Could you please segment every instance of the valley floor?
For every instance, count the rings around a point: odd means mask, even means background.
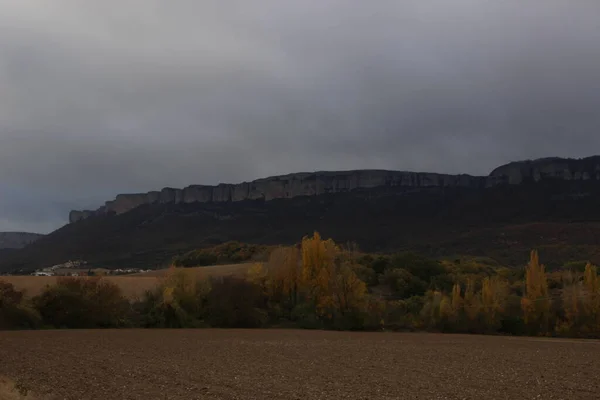
[[[405,333],[367,333],[283,330],[156,330],[85,330],[0,332],[0,374],[13,380],[36,394],[35,398],[64,399],[408,399],[596,399],[600,390],[599,373],[600,341]]]

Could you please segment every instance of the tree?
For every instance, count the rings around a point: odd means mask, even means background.
[[[354,261],[356,257],[342,251],[331,239],[323,240],[316,231],[312,238],[308,237],[303,238],[301,249],[302,259],[301,279],[303,292],[307,300],[312,306],[316,315],[322,320],[332,321],[338,326],[342,324],[356,326],[357,320],[366,307],[366,297],[367,293],[366,284],[357,275],[354,271]]]
[[[487,330],[496,331],[501,327],[501,318],[506,309],[507,300],[509,295],[509,287],[507,282],[496,276],[484,278],[481,291],[481,302],[484,322]]]
[[[572,334],[580,330],[584,323],[585,315],[585,307],[583,303],[585,291],[580,281],[580,274],[571,270],[563,271],[562,278],[561,300],[562,314],[562,320],[557,323],[556,329],[559,333],[568,334]]]
[[[123,295],[121,290],[116,284],[99,277],[59,277],[55,285],[47,287],[41,294],[33,299],[35,305],[46,324],[59,328],[99,328],[124,326],[130,307],[129,301]]]
[[[548,290],[548,284],[544,265],[540,264],[537,250],[531,251],[530,260],[526,268],[526,273],[525,292],[521,302],[525,322],[533,332],[540,333],[547,333],[550,314],[550,300]]]
[[[600,282],[597,271],[597,267],[588,263],[585,268],[584,275],[584,281],[583,281],[585,292],[583,299],[584,308],[588,323],[587,323],[589,331],[595,334],[600,334]]]
[[[342,316],[347,316],[357,310],[361,310],[365,304],[367,292],[366,284],[361,280],[357,276],[351,268],[347,265],[342,265],[337,269],[333,283],[332,291],[333,293],[333,302],[335,311]]]
[[[384,282],[386,282],[396,297],[403,299],[415,296],[423,295],[427,289],[427,284],[406,270],[401,268],[387,269],[384,274]]]
[[[439,262],[411,252],[404,253],[400,253],[393,256],[391,260],[391,268],[402,268],[408,271],[412,274],[425,282],[429,282],[431,278],[445,273],[446,271],[443,265]]]
[[[217,327],[234,328],[250,328],[259,327],[263,325],[267,322],[268,316],[263,307],[263,297],[260,287],[247,280],[232,276],[224,276],[226,277],[216,278],[211,281],[211,289],[207,299],[207,318],[211,326]]]
[[[279,305],[287,316],[291,316],[291,312],[297,305],[299,301],[300,290],[300,286],[302,282],[302,272],[300,263],[299,250],[295,247],[281,247],[276,249],[272,252],[266,265],[268,298],[275,305]]]
[[[308,300],[314,303],[317,314],[321,316],[327,315],[331,317],[330,311],[333,305],[333,299],[331,291],[331,285],[335,275],[335,260],[338,249],[333,240],[323,240],[317,231],[312,237],[303,237],[301,248],[302,258],[302,285]]]
[[[477,294],[475,290],[475,283],[473,279],[468,279],[465,291],[463,305],[465,312],[467,318],[470,326],[474,326],[479,317],[481,310],[481,303],[480,298]]]
[[[0,329],[27,329],[36,328],[41,325],[41,317],[33,307],[24,299],[23,292],[16,290],[12,283],[5,282],[0,280]]]

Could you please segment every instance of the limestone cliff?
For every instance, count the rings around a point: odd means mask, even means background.
[[[528,181],[538,182],[542,180],[551,179],[574,180],[600,180],[600,155],[581,159],[567,159],[555,157],[509,163],[493,170],[490,175],[490,182],[493,184],[501,183],[518,184]]]
[[[106,202],[104,206],[97,210],[71,211],[69,218],[70,222],[75,222],[94,215],[110,213],[120,214],[144,204],[173,203],[224,202],[261,199],[267,201],[275,199],[283,199],[301,196],[315,196],[320,194],[346,192],[358,189],[366,189],[385,186],[416,187],[462,187],[481,188],[504,184],[519,184],[529,181],[539,181],[545,179],[555,179],[600,180],[600,156],[576,160],[572,159],[550,158],[511,163],[497,168],[487,177],[464,175],[456,175],[379,170],[331,171],[323,171],[311,173],[297,173],[260,179],[254,181],[237,184],[220,184],[216,186],[194,185],[181,189],[165,188],[160,191],[134,194],[119,194],[114,200]]]

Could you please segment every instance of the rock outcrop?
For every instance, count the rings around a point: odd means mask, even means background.
[[[388,186],[413,187],[462,187],[481,188],[504,184],[521,184],[529,181],[536,182],[547,179],[582,180],[600,180],[600,156],[581,159],[548,158],[511,163],[497,168],[488,176],[457,175],[379,170],[364,170],[329,172],[297,173],[260,179],[254,181],[237,184],[220,184],[216,186],[194,185],[181,189],[165,188],[160,191],[132,194],[120,194],[97,210],[71,211],[69,218],[70,222],[76,222],[94,215],[110,213],[121,214],[145,204],[222,202],[283,199],[301,196],[314,196],[329,193],[349,192],[354,190]]]
[[[529,181],[537,182],[548,179],[575,180],[600,180],[600,156],[595,156],[582,159],[545,158],[511,163],[501,166],[492,171],[490,175],[490,184],[506,183],[513,184],[519,184]]]

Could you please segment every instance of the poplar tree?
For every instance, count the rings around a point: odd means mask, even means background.
[[[524,322],[533,330],[540,333],[546,333],[548,328],[550,309],[550,302],[547,278],[544,265],[540,264],[537,250],[532,250],[530,256],[530,260],[526,268],[526,273],[525,292],[521,300],[521,305],[524,315]]]

